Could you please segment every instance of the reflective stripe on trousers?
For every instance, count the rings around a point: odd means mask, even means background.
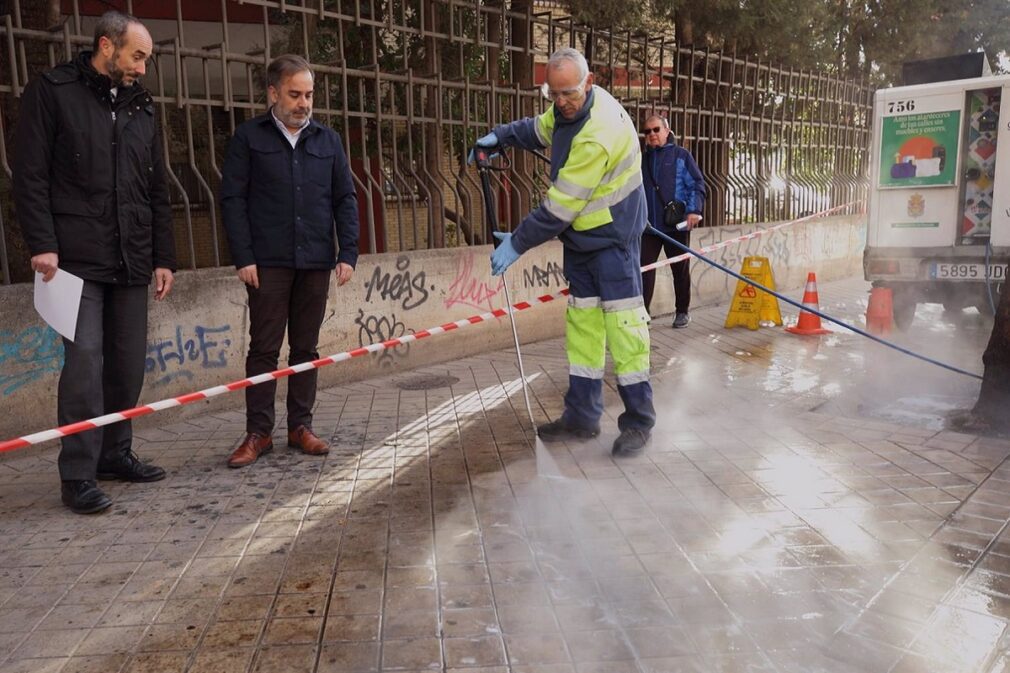
[[[603,412],[602,385],[607,349],[613,359],[619,392],[625,405],[625,412],[619,417],[619,427],[649,430],[655,422],[651,385],[649,381],[650,344],[648,326],[649,320],[641,294],[641,275],[638,267],[639,249],[636,240],[630,249],[610,248],[592,253],[565,252],[565,272],[570,284],[571,293],[566,314],[566,348],[570,365],[569,390],[566,396],[565,420],[571,426],[595,428]]]

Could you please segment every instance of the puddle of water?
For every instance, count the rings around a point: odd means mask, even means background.
[[[565,602],[577,601],[583,613],[593,620],[595,627],[611,631],[620,647],[625,648],[632,658],[636,671],[644,671],[638,647],[627,634],[629,616],[621,613],[621,606],[612,601],[622,593],[625,577],[613,574],[612,567],[616,558],[606,541],[610,524],[606,511],[607,504],[590,481],[565,476],[554,457],[539,438],[536,447],[537,476],[531,481],[516,488],[519,512],[532,539],[537,565],[543,578],[549,582],[551,594]]]
[[[919,395],[912,397],[900,397],[892,401],[870,406],[860,403],[859,410],[862,415],[938,431],[946,428],[948,418],[953,411],[969,408],[974,404],[974,396]]]

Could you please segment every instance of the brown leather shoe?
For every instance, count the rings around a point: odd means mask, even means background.
[[[247,466],[257,461],[260,456],[270,452],[273,448],[272,439],[268,436],[261,435],[257,433],[248,433],[243,441],[228,459],[228,466],[232,468],[237,468]]]
[[[303,425],[288,433],[288,447],[300,449],[303,453],[311,455],[323,455],[328,454],[329,448],[327,444],[316,436],[313,432]]]

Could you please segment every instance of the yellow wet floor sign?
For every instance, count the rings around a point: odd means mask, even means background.
[[[780,326],[784,323],[775,297],[743,281],[738,280],[729,312],[724,327],[729,328],[741,325],[755,331],[764,322],[770,322]],[[768,259],[764,257],[745,257],[742,267],[741,275],[772,290],[776,290]]]

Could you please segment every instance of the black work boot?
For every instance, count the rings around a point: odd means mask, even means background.
[[[586,440],[591,439],[599,435],[600,431],[599,427],[591,428],[583,428],[570,426],[563,421],[565,420],[559,419],[549,423],[538,426],[537,431],[538,436],[545,442],[551,442],[571,440]]]
[[[100,460],[97,470],[97,479],[102,480],[119,480],[133,482],[151,482],[160,480],[165,478],[166,474],[162,468],[142,462],[133,451],[128,451],[110,459]]]
[[[614,442],[612,450],[613,455],[619,457],[630,457],[640,454],[651,438],[651,433],[638,429],[627,429],[622,431],[618,437]]]
[[[77,514],[93,514],[104,510],[112,505],[112,500],[99,488],[94,480],[63,480],[61,487],[61,496],[63,504]]]

